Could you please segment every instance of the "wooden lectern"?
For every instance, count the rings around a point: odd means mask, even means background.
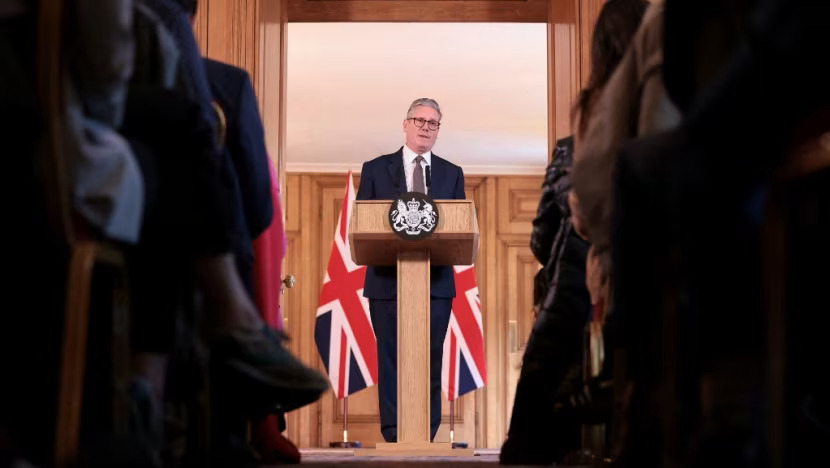
[[[392,231],[388,219],[391,200],[355,201],[349,228],[349,237],[352,259],[357,265],[397,265],[398,289],[398,368],[397,379],[398,443],[378,443],[375,450],[363,450],[359,455],[443,455],[472,456],[472,449],[452,450],[449,443],[430,443],[430,265],[469,265],[474,263],[479,245],[479,232],[473,200],[436,200],[439,216],[438,224],[431,236],[417,241],[402,240]]]

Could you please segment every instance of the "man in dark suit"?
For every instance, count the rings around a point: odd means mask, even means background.
[[[245,285],[252,297],[255,297],[253,287],[253,251],[252,240],[259,236],[271,223],[273,215],[273,205],[271,197],[270,172],[263,128],[258,109],[255,93],[247,72],[240,68],[210,59],[204,59],[204,66],[212,95],[224,115],[226,132],[225,147],[230,157],[230,172],[235,176],[231,182],[239,200],[237,217],[242,219],[237,220],[239,236],[235,253],[238,269]]]
[[[394,153],[381,156],[363,164],[357,200],[386,199],[391,200],[408,191],[424,192],[434,199],[465,199],[463,170],[431,152],[438,135],[442,116],[438,103],[430,98],[420,98],[412,103],[403,122],[405,145]],[[381,431],[386,442],[397,442],[397,270],[395,266],[368,266],[363,295],[369,299],[371,320],[377,340],[379,380],[378,384]],[[443,341],[448,327],[452,301],[456,294],[453,268],[449,266],[432,266],[431,271],[431,328],[430,339],[431,439],[435,437],[441,418],[441,372]]]

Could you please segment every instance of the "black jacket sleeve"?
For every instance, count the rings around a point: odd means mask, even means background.
[[[532,251],[541,264],[546,265],[549,259],[554,238],[563,219],[570,215],[567,202],[567,195],[570,188],[569,170],[572,164],[573,138],[569,137],[558,141],[551,161],[546,170],[546,175],[542,187],[543,192],[537,210],[537,214],[532,223],[533,227],[530,244]]]

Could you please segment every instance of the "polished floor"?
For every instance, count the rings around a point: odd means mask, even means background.
[[[326,467],[339,466],[360,467],[365,466],[375,468],[404,468],[443,467],[472,468],[480,466],[498,467],[498,450],[476,450],[474,456],[468,457],[422,456],[390,457],[356,456],[352,450],[334,449],[321,449],[319,450],[302,450],[302,467]]]

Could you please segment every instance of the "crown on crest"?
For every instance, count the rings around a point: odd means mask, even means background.
[[[411,201],[407,202],[407,206],[410,211],[417,210],[419,209],[420,203],[421,202],[417,201],[413,198]]]

